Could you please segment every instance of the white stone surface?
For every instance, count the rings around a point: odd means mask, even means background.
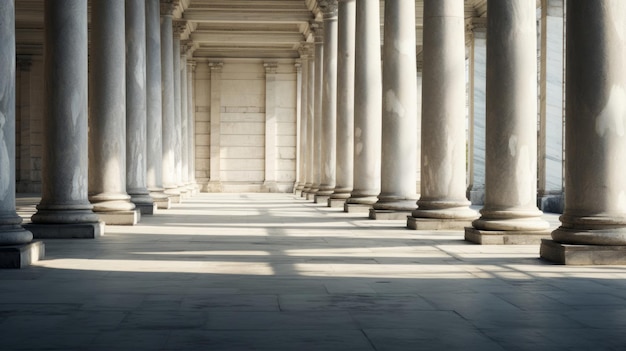
[[[471,150],[469,150],[470,160],[469,188],[468,189],[469,197],[472,205],[480,205],[484,204],[485,179],[485,139],[486,127],[485,123],[486,107],[486,28],[473,28],[472,52],[471,73],[471,97],[470,144]]]

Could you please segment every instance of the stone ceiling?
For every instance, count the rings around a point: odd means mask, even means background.
[[[179,0],[178,8],[175,14],[175,20],[186,22],[187,28],[183,37],[196,58],[298,58],[298,48],[305,42],[313,42],[309,24],[313,21],[322,19],[316,0]],[[43,0],[16,0],[17,54],[36,54],[42,52],[43,32]],[[485,16],[487,0],[465,0],[465,17],[469,23],[473,17]],[[416,32],[418,40],[418,52],[420,52],[422,32],[422,0],[416,0]],[[383,0],[381,1],[381,25],[382,17]]]

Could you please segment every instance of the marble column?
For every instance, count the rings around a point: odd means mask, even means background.
[[[353,189],[344,206],[344,212],[369,212],[369,208],[377,201],[377,197],[380,192],[381,172],[382,112],[382,84],[379,0],[358,0],[356,6],[355,71],[354,112],[354,172]]]
[[[131,197],[127,194],[126,111],[127,106],[125,85],[126,80],[125,33],[125,0],[93,0],[92,9],[99,14],[92,19],[92,36],[89,87],[90,96],[89,113],[89,200],[93,205],[93,209],[104,223],[119,225],[135,225],[139,220],[140,212],[135,210],[135,205],[130,201]]]
[[[187,76],[187,54],[185,53],[187,50],[187,45],[183,45],[182,48],[183,53],[180,58],[181,66],[180,74],[181,84],[181,167],[182,171],[181,175],[181,179],[186,188],[188,196],[190,196],[193,190],[190,186],[189,179],[189,155],[188,150],[189,146],[188,129],[189,124],[188,121],[188,94],[187,87],[188,89]]]
[[[313,185],[314,175],[314,165],[313,161],[314,157],[314,131],[315,119],[314,112],[315,68],[316,64],[313,48],[308,48],[309,57],[307,68],[307,85],[306,89],[307,95],[306,101],[307,103],[305,107],[307,111],[307,133],[306,140],[307,138],[306,153],[306,181],[305,186],[303,189],[302,196],[308,199]]]
[[[19,121],[19,125],[16,123],[16,130],[19,132],[16,135],[16,157],[15,161],[17,166],[16,175],[16,191],[25,193],[28,192],[33,192],[33,179],[32,175],[34,170],[32,157],[33,153],[32,145],[34,124],[31,115],[31,110],[32,103],[31,90],[33,86],[31,69],[32,67],[32,58],[29,56],[18,56],[16,62],[16,72],[15,74],[16,86],[19,87],[16,91],[16,121]]]
[[[8,0],[0,3],[0,268],[23,268],[42,258],[44,248],[42,242],[32,242],[33,234],[21,226],[22,220],[16,211],[15,196],[16,185],[15,180],[15,174],[16,109],[15,100],[16,84],[15,25],[15,6],[13,0]]]
[[[184,32],[186,26],[186,22],[176,21],[173,25],[173,65],[174,109],[174,128],[172,132],[174,133],[174,153],[175,177],[178,190],[182,197],[188,197],[188,192],[183,180],[182,145],[182,111],[181,66],[181,36]]]
[[[162,161],[162,180],[165,193],[170,199],[172,203],[180,203],[180,192],[177,185],[176,160],[176,135],[174,89],[174,72],[173,29],[172,16],[175,6],[171,0],[161,0],[161,62],[162,96],[162,150],[163,154]]]
[[[187,62],[187,93],[188,97],[187,101],[188,105],[187,112],[188,126],[187,130],[188,146],[187,152],[188,154],[188,179],[192,194],[196,194],[199,190],[199,188],[195,178],[195,92],[194,85],[196,63],[190,59]]]
[[[299,118],[298,133],[299,137],[298,142],[298,161],[297,165],[298,169],[298,181],[295,188],[295,192],[296,196],[301,196],[306,184],[306,180],[307,164],[306,160],[307,136],[307,89],[308,56],[303,46],[299,49],[300,55],[300,66],[298,69],[299,75],[298,94]]]
[[[145,0],[126,0],[126,189],[136,207],[144,214],[154,214],[156,205],[147,188],[146,174],[147,168],[146,160],[147,152],[147,98],[146,75],[146,5]]]
[[[469,161],[468,164],[468,178],[469,182],[467,190],[467,197],[473,205],[484,205],[485,183],[485,131],[486,97],[485,93],[486,77],[486,23],[480,22],[476,22],[472,24],[471,34],[470,79],[469,93],[470,95],[470,112],[468,150]]]
[[[104,224],[93,211],[88,199],[88,81],[87,0],[58,0],[44,2],[45,43],[44,62],[44,110],[43,127],[44,135],[42,157],[42,198],[32,219],[32,224],[26,226],[36,238],[92,238],[102,235],[104,231]]]
[[[482,244],[526,244],[539,243],[541,238],[549,234],[549,224],[540,218],[542,214],[536,207],[537,135],[537,120],[536,9],[534,0],[521,0],[513,2],[488,1],[487,38],[486,113],[486,178],[485,203],[480,212],[482,216],[464,231],[466,240]]]
[[[406,219],[414,208],[417,197],[416,187],[417,151],[417,140],[414,135],[417,128],[417,78],[415,22],[415,1],[385,0],[384,16],[383,81],[381,184],[381,192],[378,196],[378,200],[370,211],[370,219]]]
[[[170,205],[169,197],[164,193],[163,182],[163,169],[162,165],[163,159],[162,128],[162,110],[161,56],[160,13],[160,7],[159,0],[147,0],[145,5],[146,9],[146,113],[147,117],[146,134],[147,145],[146,162],[146,184],[150,194],[159,209],[168,209]]]
[[[207,186],[209,192],[222,192],[222,187],[220,178],[221,170],[221,110],[222,78],[221,80],[223,64],[222,62],[209,62],[210,74],[210,167],[209,182]]]
[[[337,0],[317,1],[323,13],[324,28],[323,35],[323,60],[321,108],[321,127],[320,139],[321,143],[320,166],[320,186],[318,191],[315,196],[315,202],[327,205],[331,194],[333,193],[336,185],[336,162],[337,98],[337,55],[338,51],[337,42]]]
[[[320,24],[315,27],[315,68],[314,77],[313,116],[314,124],[312,161],[311,164],[313,175],[311,188],[307,196],[307,200],[315,200],[315,196],[319,190],[321,182],[321,170],[322,132],[322,117],[323,63],[323,54],[324,50],[323,41],[323,24]]]
[[[425,230],[450,229],[461,229],[471,224],[471,220],[477,217],[477,213],[469,208],[470,203],[465,197],[466,184],[465,179],[466,169],[465,100],[465,41],[464,0],[424,0],[423,61],[422,117],[421,122],[421,184],[420,198],[417,202],[418,207],[407,220],[407,226],[412,229]]]
[[[541,6],[540,65],[540,83],[539,116],[540,114],[538,173],[538,205],[542,211],[557,213],[562,213],[563,207],[563,125],[564,118],[563,109],[563,102],[564,49],[563,45],[564,23],[564,0],[542,0]]]
[[[624,117],[626,113],[626,27],[623,22],[626,17],[626,2],[615,0],[591,1],[569,1],[566,6],[566,108],[565,139],[566,144],[565,191],[565,207],[559,228],[552,232],[553,241],[543,240],[541,247],[541,257],[555,262],[567,264],[626,264],[626,180],[624,173],[626,162],[626,135],[624,131]]]
[[[277,91],[276,86],[276,76],[278,65],[276,62],[264,62],[265,74],[265,174],[263,187],[266,192],[278,192],[276,180],[277,139],[277,126],[276,95]]]
[[[328,202],[329,207],[343,207],[353,188],[354,146],[354,91],[355,55],[356,0],[339,0],[338,7],[338,28],[337,43],[338,47],[337,60],[337,111],[336,116],[337,120],[336,145],[336,186]]]

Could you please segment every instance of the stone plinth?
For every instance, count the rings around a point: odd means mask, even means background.
[[[333,208],[343,208],[345,204],[346,200],[347,199],[329,198],[328,201],[327,206]]]
[[[93,239],[104,235],[105,223],[101,221],[102,222],[90,223],[66,224],[27,224],[23,225],[24,228],[30,231],[35,239]]]
[[[407,219],[407,217],[411,215],[411,211],[386,210],[383,210],[371,208],[369,211],[369,218],[375,220],[403,220]]]
[[[323,204],[327,205],[330,198],[330,195],[315,195],[314,202],[319,204]]]
[[[165,197],[163,198],[154,198],[155,203],[157,207],[157,209],[169,209],[171,206],[171,202],[169,197]]]
[[[121,211],[101,212],[96,213],[102,222],[109,225],[134,225],[139,222],[141,213],[139,209],[128,211]]]
[[[371,207],[371,205],[367,204],[358,204],[344,203],[344,212],[351,213],[369,213],[369,211]]]
[[[39,241],[35,241],[27,244],[11,246],[0,246],[0,268],[24,268],[44,258],[45,254],[45,246],[43,242]]]
[[[419,218],[410,216],[407,219],[407,226],[409,229],[420,230],[462,230],[467,227],[471,226],[472,220],[454,219],[441,219]]]
[[[135,204],[137,210],[139,210],[140,214],[145,215],[151,215],[155,213],[156,213],[158,206],[156,202],[151,202],[153,203],[145,204]]]
[[[560,264],[573,265],[626,265],[626,246],[585,245],[574,245],[558,243],[552,240],[545,239],[541,241],[540,253],[540,257],[545,260]]]
[[[465,240],[478,244],[487,245],[539,245],[543,239],[549,239],[551,231],[550,230],[530,231],[490,231],[480,230],[470,227],[465,227]]]

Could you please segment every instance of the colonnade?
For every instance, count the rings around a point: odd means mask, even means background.
[[[43,252],[40,242],[32,242],[33,238],[93,238],[103,234],[105,224],[136,224],[140,219],[140,214],[151,215],[157,208],[165,208],[196,189],[193,167],[193,109],[193,63],[180,48],[180,39],[186,27],[184,22],[172,20],[176,2],[165,0],[92,0],[92,13],[98,13],[92,19],[91,45],[88,53],[87,25],[88,13],[86,0],[45,1],[44,103],[42,173],[42,198],[30,223],[21,227],[15,208],[15,0],[7,0],[0,5],[0,50],[1,54],[0,89],[2,140],[0,154],[1,184],[0,247],[23,245],[7,262],[1,252],[3,266],[27,265]]]
[[[316,57],[307,57],[304,66],[315,66],[315,89],[305,78],[301,87],[304,96],[322,86],[335,92],[324,90],[321,99],[301,113],[302,126],[318,128],[301,130],[300,174],[295,189],[302,197],[325,200],[330,208],[343,205],[346,212],[369,211],[370,219],[407,219],[407,228],[422,230],[464,230],[466,240],[481,244],[541,244],[541,257],[557,262],[572,264],[626,263],[626,210],[621,199],[626,190],[626,179],[622,175],[626,135],[622,132],[624,72],[625,27],[619,18],[626,14],[626,5],[614,0],[567,1],[566,45],[557,38],[563,34],[563,1],[543,0],[541,24],[541,81],[538,88],[536,1],[530,0],[510,2],[488,1],[486,22],[475,20],[469,67],[471,105],[470,131],[476,131],[466,143],[466,53],[464,4],[462,0],[424,0],[421,140],[416,140],[418,83],[413,2],[386,0],[383,54],[381,58],[378,0],[320,1],[324,21],[318,25],[325,42],[316,42]],[[560,84],[566,80],[565,160],[565,206],[559,229],[551,232],[538,207],[549,209],[563,184],[558,173],[562,159],[554,145],[561,145],[560,126],[559,114]],[[421,143],[421,173],[419,197],[415,188],[417,142]],[[566,76],[560,76],[564,62],[558,56],[566,47]],[[483,206],[479,213],[470,208],[469,199]],[[337,67],[326,67],[337,54]],[[543,129],[537,138],[537,116]],[[469,183],[465,167],[470,156]]]

